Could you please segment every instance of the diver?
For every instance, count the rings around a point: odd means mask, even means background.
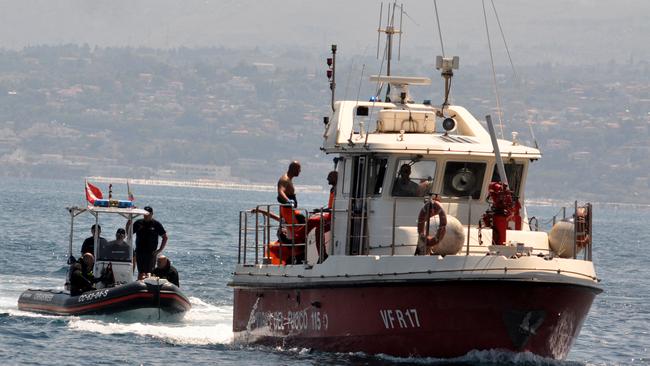
[[[172,283],[178,287],[180,287],[179,282],[179,276],[176,268],[172,265],[170,260],[166,256],[160,255],[157,259],[157,266],[153,271],[153,275],[162,279],[165,279]]]
[[[77,296],[88,291],[95,290],[95,283],[97,282],[93,274],[94,256],[89,253],[85,253],[78,260],[71,265],[69,270],[70,276],[70,292],[71,296]]]

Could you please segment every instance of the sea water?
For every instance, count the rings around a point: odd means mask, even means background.
[[[0,365],[138,364],[295,365],[387,365],[391,364],[534,365],[571,365],[650,364],[650,328],[650,229],[650,207],[603,204],[595,204],[593,258],[605,292],[598,296],[566,361],[554,361],[527,354],[515,355],[492,351],[475,351],[457,359],[404,358],[356,353],[327,353],[303,349],[244,346],[232,342],[232,290],[226,286],[237,259],[238,211],[252,207],[261,202],[274,202],[274,193],[263,192],[171,187],[132,186],[138,206],[153,206],[156,217],[168,230],[169,240],[165,253],[179,270],[182,289],[194,306],[180,323],[144,323],[113,316],[50,316],[18,311],[16,302],[21,292],[28,288],[62,288],[67,266],[70,220],[66,207],[84,204],[83,182],[0,178]],[[73,253],[77,255],[83,238],[90,236],[90,215],[76,219]],[[528,207],[528,214],[547,221],[560,207],[540,202]],[[301,206],[321,207],[327,200],[326,193],[299,194]],[[123,220],[102,221],[104,237],[111,241],[117,228],[124,225]],[[126,188],[113,187],[115,198],[126,197]]]

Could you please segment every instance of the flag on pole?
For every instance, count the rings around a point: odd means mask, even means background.
[[[85,186],[86,198],[89,203],[92,204],[98,199],[103,199],[103,195],[100,189],[97,187],[93,185],[86,180],[85,182]]]
[[[127,186],[128,196],[128,200],[132,202],[135,200],[134,196],[130,188],[130,185],[128,179],[127,181]]]

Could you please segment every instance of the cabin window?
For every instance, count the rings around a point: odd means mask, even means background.
[[[486,168],[486,163],[470,162],[447,162],[444,175],[443,191],[443,195],[449,197],[471,197],[479,200]]]
[[[378,158],[376,157],[371,160],[371,167],[369,181],[369,186],[371,190],[371,195],[381,195],[383,191],[383,184],[385,179],[387,168],[388,162],[388,158]]]
[[[436,161],[432,160],[413,160],[402,159],[397,162],[395,177],[393,182],[392,195],[396,197],[422,197],[431,191],[435,177],[436,169]]]
[[[505,163],[504,166],[505,172],[508,180],[509,188],[514,192],[515,196],[519,197],[519,194],[523,177],[524,164],[521,164],[512,162],[510,163]],[[494,182],[499,180],[499,175],[497,166],[495,164],[491,181]]]
[[[343,175],[339,179],[337,184],[342,184],[343,189],[342,191],[343,195],[349,195],[351,183],[351,179],[350,181],[348,181],[350,176],[351,176],[351,169],[352,165],[350,161],[347,160],[349,159],[341,159],[338,163],[343,165],[342,169]]]

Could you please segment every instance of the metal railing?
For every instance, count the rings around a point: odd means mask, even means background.
[[[541,220],[534,216],[529,219],[529,227],[531,231],[539,231],[540,226],[546,226],[549,230],[559,222],[563,222],[570,221],[573,225],[573,238],[572,242],[573,250],[573,259],[578,259],[578,252],[582,250],[582,259],[588,261],[592,261],[593,237],[593,207],[591,203],[585,203],[584,206],[579,206],[578,201],[574,201],[573,207],[574,211],[570,219],[567,218],[567,207],[561,207],[556,214],[547,220]]]
[[[331,233],[330,242],[332,248],[335,241],[334,228],[336,209],[331,210],[324,208],[310,212],[304,209],[298,210],[287,204],[262,204],[251,210],[239,211],[239,237],[238,264],[277,264],[281,265],[296,264],[311,265],[322,262],[327,258],[325,236],[326,231]],[[390,221],[390,241],[384,241],[375,236],[371,245],[368,227],[368,214],[376,215],[370,206],[371,197],[348,199],[347,209],[338,210],[338,214],[347,213],[346,243],[349,248],[345,251],[349,255],[367,255],[378,249],[389,249],[391,256],[396,254],[397,249],[407,247],[417,247],[417,243],[396,242],[396,229],[404,220],[398,217],[398,200],[393,201],[391,213],[384,221]],[[573,259],[592,260],[592,206],[589,202],[583,206],[578,206],[577,200],[574,204],[573,223],[574,227],[573,250]],[[481,237],[481,229],[471,225],[473,200],[468,198],[468,209],[465,228],[466,240],[460,253],[467,255],[485,254],[488,250]],[[529,221],[531,231],[538,231],[540,223],[545,226],[556,223],[560,220],[567,221],[567,211],[564,206],[550,219],[544,222],[532,216]],[[308,233],[316,228],[317,258],[316,263],[308,262],[310,248]],[[540,248],[535,246],[534,251],[539,255],[554,255],[550,247]],[[291,211],[291,219],[288,223],[281,215],[281,207]],[[473,230],[478,230],[478,237],[472,237]],[[578,258],[578,250],[582,250],[582,258]],[[325,212],[330,213],[327,219]],[[305,217],[303,221],[299,216]]]
[[[282,265],[293,264],[307,264],[308,252],[308,236],[311,229],[316,229],[318,248],[318,263],[324,261],[326,257],[325,250],[325,230],[333,225],[329,221],[333,220],[334,212],[330,213],[330,220],[326,219],[325,213],[329,211],[325,207],[312,211],[312,215],[307,209],[297,209],[289,204],[261,204],[250,210],[239,211],[239,231],[238,264],[278,264]],[[283,209],[290,211],[291,216],[288,221],[282,214]]]

